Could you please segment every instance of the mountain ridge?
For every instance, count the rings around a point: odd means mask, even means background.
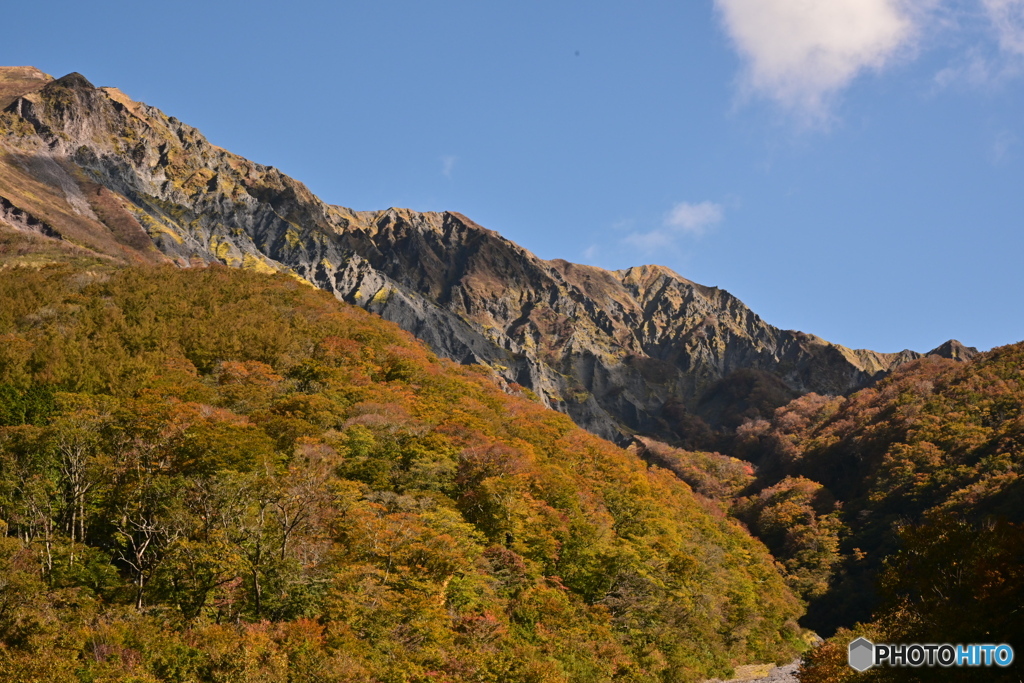
[[[273,168],[244,159],[210,143],[199,131],[113,88],[97,88],[77,72],[55,80],[27,66],[0,70],[0,102],[6,102],[0,120],[3,161],[0,166],[0,218],[17,231],[63,249],[85,249],[99,257],[132,263],[170,261],[182,267],[216,262],[252,270],[287,272],[396,323],[427,342],[438,354],[461,362],[487,364],[502,383],[522,385],[596,435],[622,442],[637,432],[680,443],[732,419],[707,408],[721,391],[737,392],[736,386],[774,386],[773,399],[750,407],[747,417],[764,415],[800,393],[845,394],[870,384],[899,365],[927,354],[908,351],[890,354],[844,348],[809,334],[772,327],[727,291],[695,283],[662,266],[639,266],[614,272],[557,259],[546,261],[457,212],[418,212],[406,209],[359,211],[322,202],[306,186]],[[969,359],[976,351],[951,340],[929,353]]]

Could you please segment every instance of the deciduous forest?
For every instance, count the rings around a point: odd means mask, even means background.
[[[765,550],[712,498],[697,493],[668,469],[650,466],[526,398],[503,394],[484,371],[440,360],[400,329],[287,276],[266,276],[226,268],[93,270],[58,265],[0,270],[0,520],[0,679],[15,681],[522,681],[691,680],[728,673],[735,662],[785,660],[804,647],[796,620],[802,609]]]

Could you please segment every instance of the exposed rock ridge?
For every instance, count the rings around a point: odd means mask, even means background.
[[[505,381],[521,384],[595,434],[619,440],[636,431],[670,440],[684,438],[687,427],[680,414],[698,412],[718,385],[740,370],[767,373],[795,392],[843,393],[866,385],[901,363],[921,356],[911,351],[889,354],[843,348],[811,335],[772,327],[726,291],[696,284],[661,266],[644,266],[613,272],[559,260],[546,261],[456,212],[422,213],[399,208],[368,212],[324,204],[303,185],[271,167],[257,164],[210,144],[199,131],[112,88],[96,88],[78,73],[55,80],[37,79],[28,87],[19,71],[21,93],[9,102],[0,116],[0,194],[72,243],[125,260],[171,260],[182,266],[217,262],[241,268],[288,272],[397,323],[426,341],[438,354],[463,362],[487,363]],[[949,341],[934,352],[963,359],[973,351]],[[36,191],[13,192],[34,183]]]
[[[19,208],[5,197],[0,196],[0,221],[17,230],[34,233],[57,239],[62,239],[59,232],[46,222]]]

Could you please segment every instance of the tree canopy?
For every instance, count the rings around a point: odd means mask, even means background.
[[[399,328],[290,278],[220,268],[93,269],[51,266],[0,269],[0,609],[0,679],[32,681],[686,681],[727,674],[735,662],[786,660],[803,646],[795,621],[801,609],[763,545],[677,477],[575,427],[570,420],[527,399],[502,393],[483,369],[443,362]]]

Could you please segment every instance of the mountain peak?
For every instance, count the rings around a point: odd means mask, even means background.
[[[957,360],[968,360],[979,354],[978,348],[973,347],[969,347],[954,339],[950,339],[934,349],[928,352],[924,355],[936,355],[945,358]]]
[[[664,276],[683,281],[691,282],[671,269],[665,266],[654,264],[645,264],[647,265],[634,266],[624,269],[612,271],[622,279],[636,278],[645,279],[652,277],[657,277]]]
[[[84,89],[95,89],[95,86],[86,78],[81,74],[77,72],[72,72],[52,82],[49,86],[61,86],[69,88]]]

